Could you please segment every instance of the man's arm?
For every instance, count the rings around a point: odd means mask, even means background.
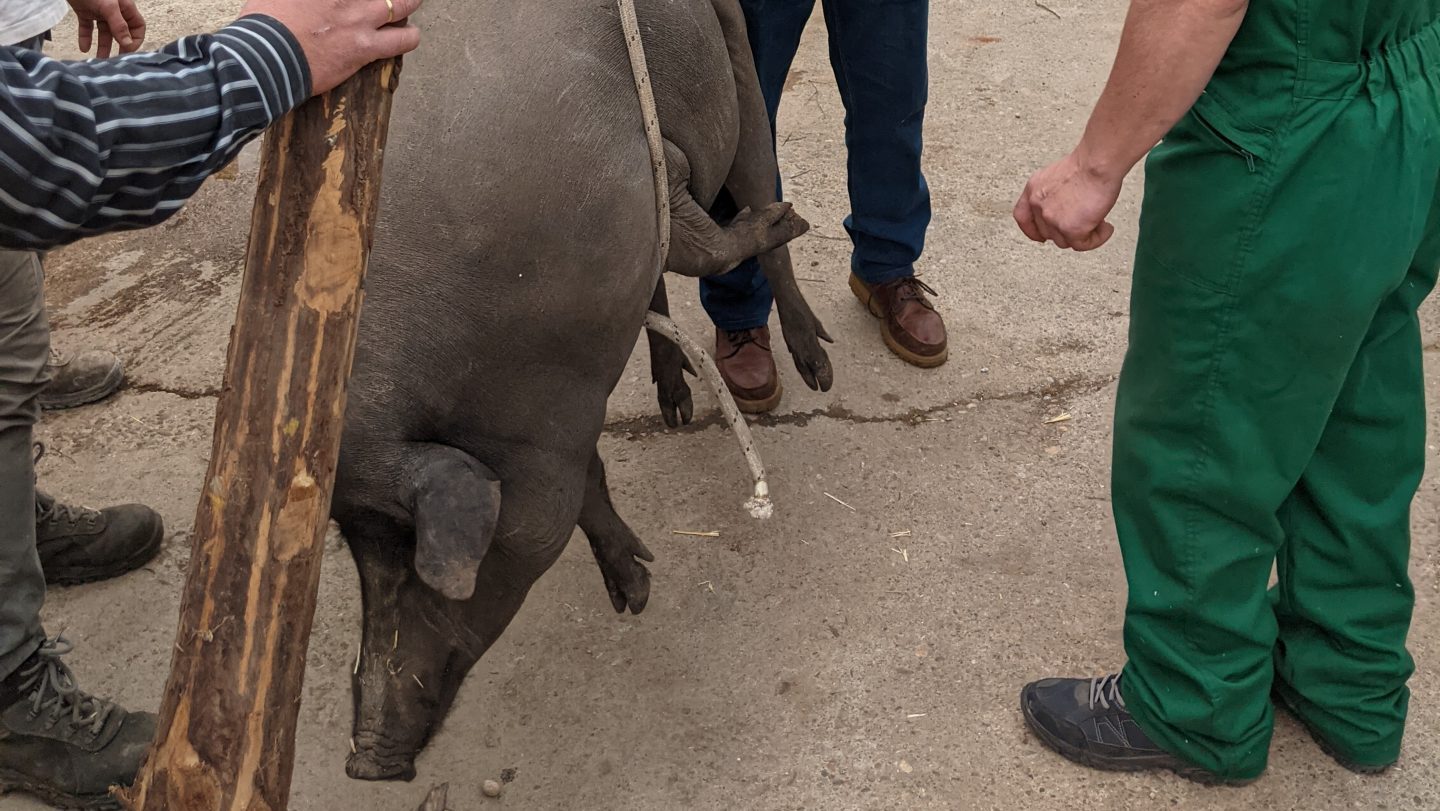
[[[62,62],[31,52],[0,48],[0,248],[47,249],[96,233],[152,226],[173,215],[209,176],[229,162],[250,139],[312,95],[333,87],[367,63],[409,51],[418,43],[418,33],[404,22],[421,0],[393,0],[395,23],[385,0],[251,0],[242,19],[214,34],[185,38],[158,52],[90,62]]]
[[[1248,0],[1132,0],[1110,79],[1090,118],[1081,142],[1071,154],[1033,175],[1015,208],[1015,219],[1027,236],[1036,242],[1053,241],[1062,248],[1088,251],[1106,243],[1115,230],[1105,219],[1116,202],[1125,176],[1191,108],[1206,86],[1238,30],[1248,7]]]
[[[159,53],[95,63],[63,63],[30,51],[7,51],[0,57],[5,89],[0,101],[0,239],[8,247],[47,248],[98,232],[155,225],[175,213],[211,173],[224,166],[249,140],[309,96],[309,70],[292,35],[271,18],[249,16],[214,34],[181,39]]]

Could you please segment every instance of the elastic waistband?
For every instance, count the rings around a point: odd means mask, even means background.
[[[1317,99],[1349,99],[1367,90],[1372,91],[1417,81],[1434,81],[1436,72],[1440,72],[1440,18],[1436,18],[1404,40],[1391,44],[1364,62],[1348,63],[1306,58],[1299,59],[1296,93],[1299,97]]]

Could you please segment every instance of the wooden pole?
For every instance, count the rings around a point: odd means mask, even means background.
[[[133,787],[118,796],[131,811],[279,811],[286,808],[293,768],[295,728],[343,422],[344,401],[378,202],[383,150],[400,64],[398,59],[372,64],[335,90],[307,102],[276,125],[265,138],[240,298],[230,341],[224,387],[218,402],[212,454],[194,525],[192,557],[182,601],[178,634],[155,742]]]

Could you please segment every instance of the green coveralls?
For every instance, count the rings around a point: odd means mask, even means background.
[[[1422,476],[1426,430],[1418,306],[1436,283],[1440,242],[1440,0],[1252,0],[1246,20],[1205,95],[1149,158],[1133,286],[1130,339],[1117,398],[1113,478],[1114,510],[1129,583],[1123,696],[1142,729],[1173,753],[1230,779],[1257,777],[1266,765],[1273,720],[1272,683],[1343,756],[1366,766],[1391,763],[1399,754],[1413,663],[1404,646],[1414,602],[1408,573],[1410,504]],[[1273,562],[1279,585],[1266,594]]]

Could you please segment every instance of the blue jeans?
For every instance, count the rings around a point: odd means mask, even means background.
[[[830,58],[844,106],[851,214],[843,222],[853,244],[852,271],[864,281],[875,284],[913,275],[931,217],[930,194],[921,166],[923,117],[928,93],[927,53],[928,0],[821,0],[829,37]],[[804,28],[813,11],[815,0],[741,0],[773,135],[781,95]],[[724,330],[744,330],[766,324],[774,297],[754,258],[727,274],[700,280],[700,301],[716,326]]]

